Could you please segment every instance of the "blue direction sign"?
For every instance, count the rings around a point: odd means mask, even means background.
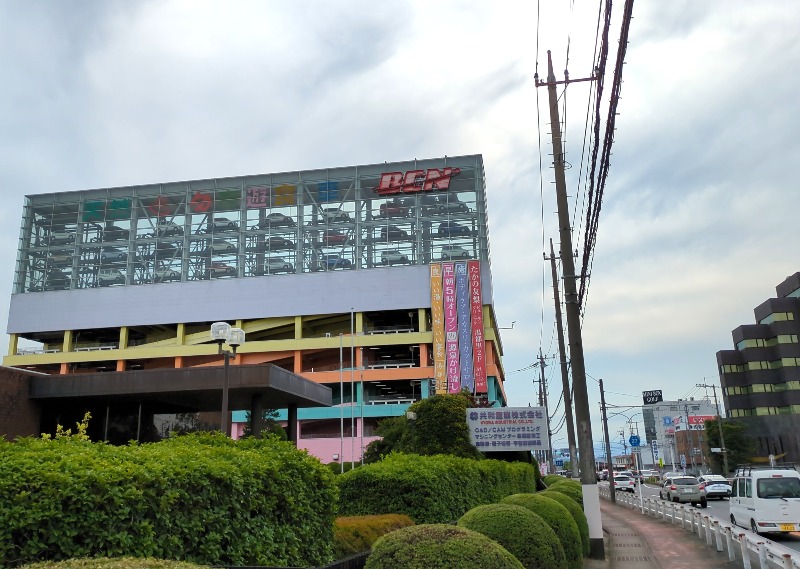
[[[640,445],[640,437],[637,435],[631,435],[629,439],[629,444],[633,447],[639,447]]]

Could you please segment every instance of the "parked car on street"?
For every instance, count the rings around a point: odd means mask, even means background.
[[[698,477],[698,479],[704,486],[702,493],[707,499],[712,498],[717,498],[722,500],[731,496],[731,486],[728,480],[724,477],[720,475],[709,474]]]
[[[659,497],[668,501],[683,503],[690,503],[695,506],[707,507],[707,499],[702,492],[704,487],[696,477],[681,475],[665,479],[659,492]]]

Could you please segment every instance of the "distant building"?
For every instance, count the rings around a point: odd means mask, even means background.
[[[697,399],[691,398],[686,400],[665,401],[643,406],[643,415],[647,448],[642,449],[643,461],[647,463],[658,464],[658,459],[663,458],[665,464],[680,464],[680,457],[681,453],[676,451],[676,442],[675,438],[677,433],[686,432],[704,431],[704,420],[715,418],[717,413],[714,402],[706,399]],[[686,455],[687,465],[692,465],[691,457]]]
[[[767,300],[754,309],[756,323],[743,325],[731,331],[736,349],[716,352],[725,405],[730,416],[746,424],[750,435],[757,441],[756,455],[762,458],[772,454],[787,461],[800,461],[800,342],[800,273],[795,273],[776,287],[777,297]]]

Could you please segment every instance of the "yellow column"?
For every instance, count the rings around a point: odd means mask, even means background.
[[[185,345],[186,339],[185,324],[180,322],[177,326],[177,331],[176,344],[179,346]],[[178,367],[180,366],[175,366]]]
[[[68,352],[72,351],[72,343],[73,337],[72,330],[65,330],[63,335],[62,352]]]
[[[355,314],[355,334],[362,334],[364,329],[364,324],[363,313],[359,312]]]
[[[424,332],[428,331],[427,326],[427,312],[425,308],[419,308],[418,311],[419,332]]]
[[[18,348],[18,338],[17,334],[9,334],[9,340],[8,355],[16,355]]]
[[[295,316],[295,320],[294,324],[295,328],[295,339],[302,339],[303,335],[302,324],[302,316]]]
[[[123,326],[120,328],[119,343],[119,349],[127,349],[128,345],[129,330],[127,326]]]

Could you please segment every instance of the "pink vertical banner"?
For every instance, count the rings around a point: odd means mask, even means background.
[[[447,384],[449,393],[456,393],[461,392],[458,341],[458,325],[456,299],[456,291],[454,263],[442,263],[443,281],[444,326],[445,336]]]
[[[483,309],[481,279],[480,261],[468,261],[468,275],[470,286],[470,310],[472,326],[473,370],[475,381],[475,393],[488,393],[483,315]]]
[[[446,374],[446,359],[443,302],[442,267],[440,263],[432,263],[430,266],[431,312],[433,340],[434,382],[434,389],[436,394],[446,394],[448,390]]]

